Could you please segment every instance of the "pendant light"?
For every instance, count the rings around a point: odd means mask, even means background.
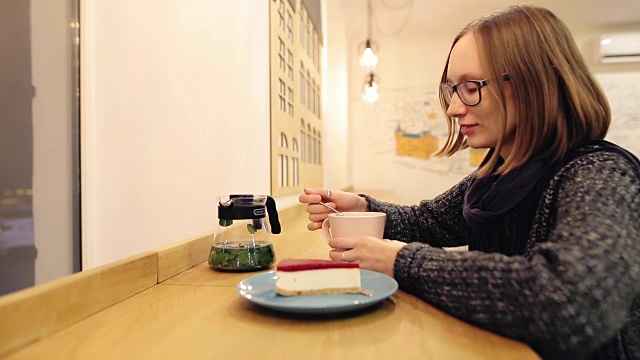
[[[365,78],[363,89],[363,100],[367,103],[372,104],[376,102],[379,98],[378,87],[378,77],[371,71]]]
[[[371,39],[371,4],[370,0],[367,0],[367,29],[368,29],[366,41],[362,43],[359,47],[359,52],[362,54],[360,58],[360,64],[364,70],[374,70],[378,63],[378,57],[376,54],[378,51],[378,47],[376,43]]]

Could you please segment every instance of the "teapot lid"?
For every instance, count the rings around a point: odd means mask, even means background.
[[[230,195],[228,199],[223,202],[219,197],[218,218],[227,220],[240,219],[256,219],[265,218],[267,213],[269,214],[269,222],[271,226],[273,234],[279,234],[281,231],[278,214],[275,201],[271,196],[265,195],[252,195]]]
[[[255,219],[264,218],[266,215],[265,200],[267,200],[263,197],[251,195],[230,195],[228,200],[224,202],[220,202],[218,208],[218,218],[230,220],[233,219]]]

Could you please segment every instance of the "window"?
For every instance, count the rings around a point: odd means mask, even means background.
[[[305,82],[306,84],[304,69],[304,65],[301,60],[300,65],[300,96],[300,101],[302,105],[306,105],[306,101]]]
[[[314,127],[313,132],[313,163],[317,164],[318,162],[318,153],[319,151],[317,138],[316,134],[316,130]]]
[[[292,41],[293,43],[293,32],[292,28],[293,24],[293,19],[291,13],[292,12],[287,11],[287,27],[286,31],[287,33],[287,37],[291,43]]]
[[[305,32],[305,16],[304,9],[302,8],[300,9],[299,18],[299,41],[300,45],[304,46]]]
[[[319,38],[317,42],[316,40],[315,50],[315,55],[317,68],[319,71],[320,67],[320,43]]]
[[[288,112],[291,117],[295,116],[294,115],[293,108],[293,98],[294,100],[293,91],[289,86],[288,88]]]
[[[316,105],[316,86],[315,79],[312,79],[313,84],[312,88],[311,101],[311,109],[315,116],[316,114],[317,116]]]
[[[305,48],[308,56],[310,57],[311,55],[311,38],[312,24],[310,20],[309,20],[308,24],[306,27],[306,39]]]
[[[314,31],[313,37],[312,48],[312,60],[317,69],[318,66],[317,55],[317,35]]]
[[[285,66],[285,45],[282,39],[278,38],[278,46],[279,62],[279,66],[282,71],[285,71],[286,67]]]
[[[285,187],[289,186],[289,171],[288,156],[281,152],[279,156],[279,165],[278,163],[279,171],[279,183],[280,187]],[[281,133],[280,138],[280,147],[285,150],[288,149],[288,141],[285,133]]]
[[[319,148],[318,155],[318,164],[321,164],[322,162],[321,149],[321,145],[322,141],[321,140],[321,135],[319,130],[318,133],[318,150]]]
[[[306,162],[307,161],[306,148],[306,138],[305,123],[303,119],[301,119],[300,138],[301,142],[300,153],[300,157],[302,162]]]
[[[285,45],[281,38],[278,38],[278,53],[284,57],[285,53]]]
[[[287,112],[286,111],[286,99],[285,101],[284,97],[280,96],[279,99],[279,104],[280,110]]]
[[[298,166],[299,161],[298,157],[294,156],[293,158],[292,156],[292,185],[294,186],[298,186],[299,184],[299,164]],[[297,141],[294,137],[292,140],[292,149],[297,155],[299,150]]]
[[[287,70],[288,76],[290,80],[293,80],[293,54],[292,52],[288,50],[287,62]]]
[[[318,118],[321,118],[321,107],[320,92],[319,87],[318,85],[316,92],[316,96],[317,100],[316,102],[318,107],[317,110],[317,114]]]
[[[307,162],[311,163],[312,161],[313,163],[313,144],[312,133],[310,124],[307,124],[306,142],[307,148]]]
[[[279,23],[279,27],[283,30],[285,29],[284,10],[285,5],[283,0],[280,0],[278,10]]]
[[[308,109],[311,105],[312,88],[311,85],[311,78],[309,70],[307,70],[306,75],[306,94],[307,98],[305,102]]]
[[[286,86],[283,80],[279,78],[279,94],[280,106],[280,110],[287,112],[286,105]]]

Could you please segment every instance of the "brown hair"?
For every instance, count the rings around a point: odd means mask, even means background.
[[[561,159],[570,148],[590,140],[604,138],[610,123],[610,108],[605,95],[588,68],[565,24],[549,10],[537,6],[519,5],[508,8],[472,22],[463,29],[454,40],[451,50],[463,35],[473,31],[477,43],[485,78],[502,79],[503,74],[509,73],[514,102],[516,126],[513,150],[497,173],[508,172],[522,165],[532,158],[539,158],[555,162]],[[488,175],[497,163],[506,128],[505,81],[497,81],[485,88],[493,94],[501,105],[503,134],[496,145],[493,156],[481,165],[477,173],[479,177]],[[447,116],[449,134],[444,146],[434,155],[449,156],[468,146],[460,131],[455,119]],[[449,105],[440,90],[440,102],[445,113]],[[450,51],[442,75],[442,82],[446,82]]]

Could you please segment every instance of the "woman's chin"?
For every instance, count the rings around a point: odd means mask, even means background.
[[[493,145],[488,144],[488,142],[475,138],[477,139],[467,137],[467,144],[470,148],[477,149],[484,149],[493,147]]]

